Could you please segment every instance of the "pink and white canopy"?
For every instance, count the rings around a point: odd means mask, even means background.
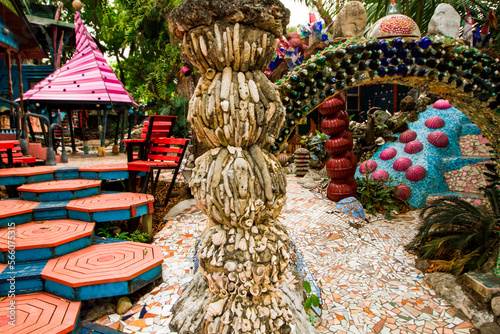
[[[53,102],[110,104],[111,103],[122,103],[136,105],[137,104],[113,71],[98,48],[97,45],[84,26],[80,16],[80,11],[75,11],[75,24],[76,50],[74,56],[69,61],[24,94],[24,100],[31,102]]]

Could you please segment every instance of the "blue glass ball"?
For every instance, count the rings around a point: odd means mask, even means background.
[[[431,44],[432,42],[430,38],[426,36],[422,38],[419,43],[419,46],[424,49],[428,48]]]
[[[389,66],[389,60],[386,58],[382,58],[380,62],[382,66]]]
[[[392,42],[392,45],[397,48],[399,49],[403,47],[404,45],[404,39],[400,37],[395,38]]]
[[[404,49],[398,49],[396,53],[399,58],[403,59],[407,57],[408,51]]]
[[[383,67],[379,67],[377,71],[377,73],[380,77],[384,77],[386,74],[386,69]]]
[[[388,46],[388,42],[385,40],[380,40],[377,42],[376,49],[381,50],[386,50]]]
[[[414,59],[410,58],[405,58],[404,61],[405,64],[408,65],[412,65],[414,63]]]
[[[395,75],[397,71],[396,67],[392,66],[389,66],[387,69],[387,75],[389,76],[393,76]]]
[[[404,64],[400,64],[397,69],[397,74],[403,76],[407,74],[408,72],[408,67],[405,65]]]
[[[129,109],[128,112],[131,116],[134,112],[134,110],[133,109]]]

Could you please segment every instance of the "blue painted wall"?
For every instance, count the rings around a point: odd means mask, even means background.
[[[49,75],[54,71],[54,67],[51,65],[22,65],[22,74],[23,86],[25,93],[30,87],[29,82],[35,82],[37,83],[42,80]],[[0,60],[0,95],[3,97],[8,98],[8,70],[4,60]],[[12,65],[11,70],[13,85],[13,92],[14,100],[19,97],[19,81],[18,70],[17,65]],[[6,108],[8,106],[4,104],[0,104],[0,109]]]

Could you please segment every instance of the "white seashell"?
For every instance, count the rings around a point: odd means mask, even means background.
[[[224,266],[224,268],[230,272],[234,272],[236,269],[236,263],[233,261],[228,261]]]
[[[220,103],[220,104],[223,111],[228,112],[229,110],[229,105],[230,107],[229,101],[225,100]]]
[[[229,283],[228,283],[227,287],[227,291],[231,294],[232,294],[236,293],[237,289],[237,287],[235,283],[231,282]]]
[[[254,225],[253,227],[252,225],[251,232],[254,234],[258,234],[259,232],[259,231],[258,227]]]
[[[242,332],[248,332],[252,329],[250,320],[248,319],[243,319],[242,321],[241,328]]]
[[[243,313],[243,311],[242,307],[240,303],[236,301],[233,301],[233,303],[231,307],[231,311],[232,311],[234,315],[235,313],[237,317],[241,317]]]
[[[269,317],[270,313],[270,312],[269,308],[265,307],[261,307],[261,305],[258,310],[259,312],[259,316],[260,318],[265,317]]]
[[[253,268],[253,277],[254,281],[258,283],[261,280],[265,273],[265,267],[262,265],[258,265]]]
[[[274,309],[271,309],[270,312],[270,316],[272,320],[273,318],[273,320],[277,318],[278,314]]]
[[[221,245],[225,243],[226,241],[226,232],[222,229],[221,228],[218,232],[212,235],[212,243],[215,245]]]
[[[275,323],[276,328],[281,328],[283,326],[284,322],[282,318],[278,318],[278,319]]]
[[[248,292],[244,285],[240,285],[238,288],[238,297],[246,297],[248,294]]]
[[[241,238],[238,243],[237,248],[238,248],[243,251],[246,251],[247,249],[247,244],[246,239],[242,238]]]
[[[238,274],[237,274],[233,271],[234,272],[230,272],[228,275],[228,279],[233,282],[238,282]]]
[[[250,291],[250,292],[253,296],[257,296],[260,295],[261,291],[261,288],[259,284],[255,283],[251,286]]]
[[[228,308],[228,310],[226,310],[221,318],[221,321],[222,323],[227,325],[231,323],[231,312]]]
[[[221,314],[224,306],[227,300],[228,299],[221,299],[217,301],[209,304],[206,312],[208,316],[217,316]]]
[[[240,272],[238,275],[238,276],[241,281],[242,282],[246,282],[247,280],[247,276],[246,278],[245,272]]]
[[[264,298],[263,303],[266,307],[267,306],[271,304],[271,296],[268,294],[266,294]],[[266,315],[269,316],[269,314]]]

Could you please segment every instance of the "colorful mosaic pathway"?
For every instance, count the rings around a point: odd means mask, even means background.
[[[325,306],[318,331],[322,333],[438,333],[448,334],[468,333],[473,326],[439,297],[423,282],[422,273],[414,267],[414,257],[406,252],[403,247],[416,232],[418,211],[403,215],[392,221],[372,217],[370,223],[359,229],[352,227],[349,220],[333,212],[333,203],[299,186],[296,177],[288,176],[288,202],[282,213],[297,248],[322,287]],[[128,333],[171,333],[168,327],[171,316],[171,308],[193,275],[193,253],[195,239],[205,228],[207,218],[193,206],[166,223],[165,227],[155,238],[155,243],[162,247],[164,259],[163,268],[164,282],[139,300],[130,311],[121,317],[117,314],[107,315],[99,319],[97,323]]]

